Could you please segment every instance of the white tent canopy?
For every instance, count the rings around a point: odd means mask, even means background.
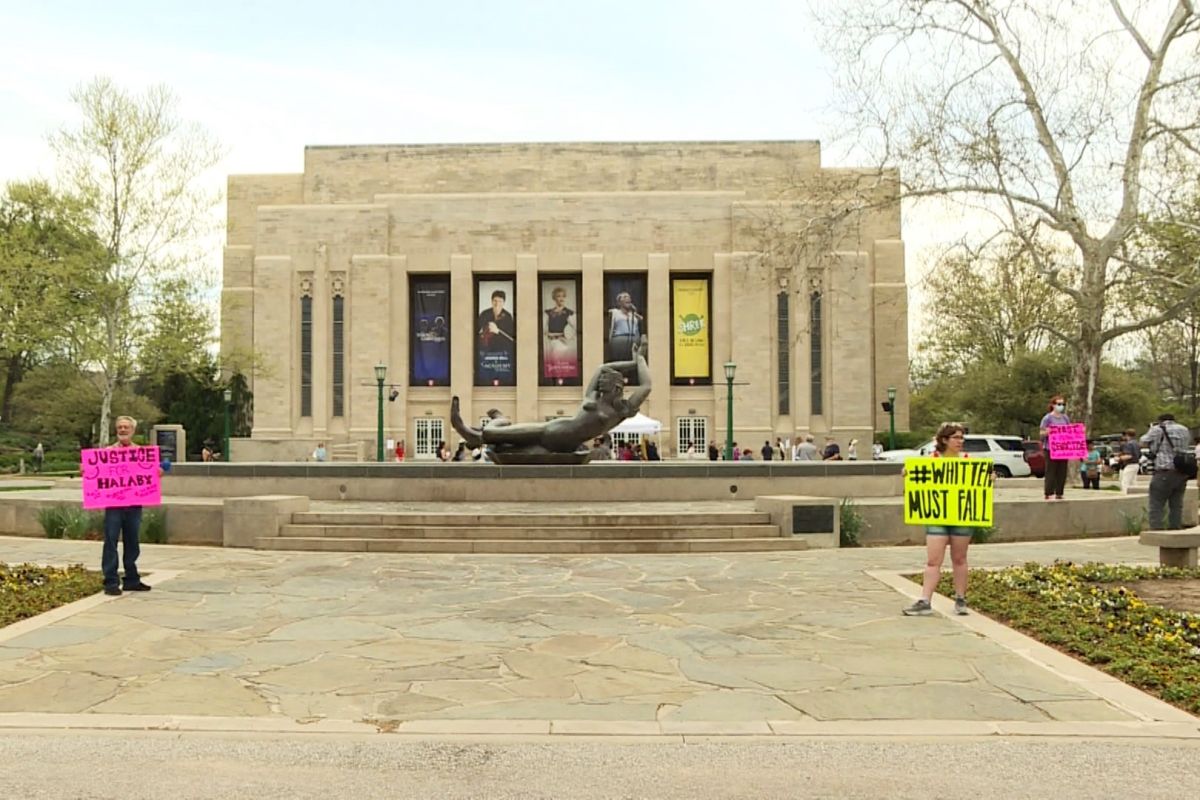
[[[662,423],[639,412],[633,416],[624,420],[609,432],[613,434],[637,435],[642,434],[657,434],[661,432]]]

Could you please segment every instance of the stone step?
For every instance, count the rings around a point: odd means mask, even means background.
[[[532,525],[547,528],[656,526],[691,527],[710,525],[751,525],[770,524],[770,514],[757,512],[719,511],[688,513],[669,512],[557,513],[539,514],[503,513],[471,513],[455,512],[435,513],[416,511],[412,512],[296,512],[291,519],[294,524],[334,525],[438,526],[459,527],[485,525],[492,527],[524,527]]]
[[[679,539],[735,539],[779,537],[778,526],[766,524],[748,525],[661,525],[545,527],[539,524],[516,527],[488,525],[455,526],[437,525],[322,525],[293,523],[282,525],[280,536],[291,538],[410,539],[481,539],[504,540],[656,540]]]
[[[721,539],[617,540],[426,539],[391,539],[300,537],[262,537],[256,540],[256,548],[264,550],[347,552],[477,554],[610,554],[793,551],[808,549],[804,539],[771,536],[762,538]]]

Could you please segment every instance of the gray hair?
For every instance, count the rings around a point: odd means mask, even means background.
[[[130,416],[126,415],[121,415],[116,417],[114,421],[114,425],[118,424],[123,420],[125,420],[132,424],[135,430],[138,425],[137,420]]]

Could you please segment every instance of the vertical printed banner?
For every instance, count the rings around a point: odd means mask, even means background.
[[[673,382],[686,384],[706,384],[711,382],[709,279],[705,278],[681,278],[672,280],[672,340]]]
[[[410,386],[448,386],[450,382],[450,285],[448,276],[414,276],[410,283]]]
[[[606,303],[605,324],[605,362],[626,361],[632,359],[632,346],[647,333],[645,313],[647,290],[647,279],[645,274],[607,274],[605,278],[604,298]],[[631,376],[630,385],[636,384],[636,378]]]
[[[581,385],[578,278],[542,278],[540,286],[542,308],[541,321],[541,385]]]
[[[904,522],[908,525],[963,526],[988,527],[993,525],[994,486],[993,463],[991,459],[918,457],[905,459],[904,476]]]
[[[475,328],[475,386],[516,386],[516,345],[514,280],[510,278],[499,279],[477,279],[477,318]]]

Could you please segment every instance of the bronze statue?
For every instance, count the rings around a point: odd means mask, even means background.
[[[651,391],[651,381],[642,343],[635,343],[632,349],[633,360],[606,363],[599,368],[586,389],[584,400],[575,416],[534,423],[513,423],[496,412],[486,427],[479,429],[468,427],[461,418],[459,398],[453,396],[450,413],[451,424],[469,448],[487,446],[496,463],[584,463],[591,452],[584,444],[606,433],[625,419],[634,416]],[[624,397],[625,373],[636,373],[638,384],[628,397]]]

